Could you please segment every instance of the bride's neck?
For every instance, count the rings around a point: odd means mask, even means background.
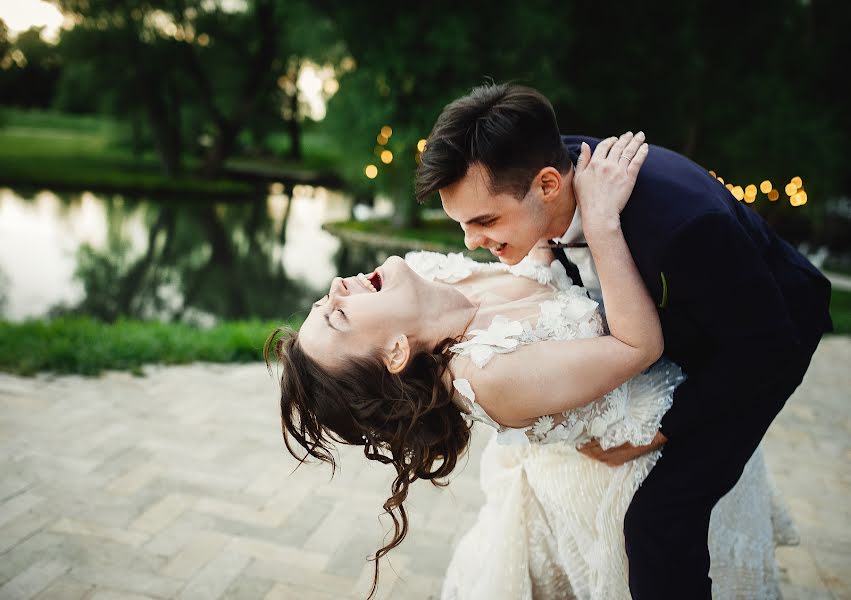
[[[438,284],[442,286],[434,291],[438,292],[422,299],[425,310],[421,320],[422,328],[419,336],[423,346],[432,349],[448,338],[454,339],[464,335],[476,316],[480,303],[475,294],[464,290],[458,286],[446,284]]]

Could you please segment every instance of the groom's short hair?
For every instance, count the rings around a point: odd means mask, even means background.
[[[416,174],[416,197],[421,204],[430,195],[461,180],[473,164],[480,163],[490,174],[490,190],[492,194],[509,193],[521,200],[526,195],[534,177],[544,167],[551,166],[566,174],[571,166],[570,158],[562,142],[554,110],[546,97],[532,88],[510,84],[486,84],[474,88],[466,95],[448,104],[438,118],[427,140]]]

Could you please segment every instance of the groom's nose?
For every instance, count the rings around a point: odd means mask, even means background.
[[[465,245],[468,249],[468,250],[472,251],[484,245],[485,237],[471,230],[469,227],[464,229],[464,237]]]

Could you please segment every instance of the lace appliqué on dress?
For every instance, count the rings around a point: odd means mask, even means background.
[[[524,277],[534,280],[543,285],[550,285],[560,290],[567,290],[573,287],[581,291],[580,287],[574,286],[560,262],[556,260],[549,265],[541,264],[527,257],[515,265],[508,265],[497,262],[482,263],[458,253],[444,254],[426,251],[417,251],[405,254],[405,261],[418,275],[430,281],[438,281],[446,283],[456,283],[465,279],[475,272],[507,272],[519,277]]]

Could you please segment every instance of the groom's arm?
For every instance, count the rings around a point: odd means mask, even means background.
[[[726,419],[736,419],[736,411],[760,400],[776,386],[777,375],[794,362],[799,340],[782,294],[758,248],[733,216],[725,213],[701,216],[682,229],[667,249],[663,267],[669,288],[669,306],[685,311],[704,338],[693,341],[706,349],[706,357],[699,367],[688,369],[688,378],[675,392],[673,406],[662,420],[661,432],[669,439],[688,434],[692,428],[717,426]]]
[[[718,213],[700,217],[687,225],[676,235],[667,249],[664,267],[669,293],[669,309],[685,310],[704,337],[693,342],[706,348],[707,357],[699,367],[688,369],[688,379],[675,390],[673,406],[663,418],[660,431],[649,445],[636,447],[629,444],[606,450],[593,441],[579,450],[588,456],[615,467],[662,446],[668,439],[688,435],[693,428],[722,428],[725,420],[737,419],[736,413],[766,394],[778,394],[772,387],[793,359],[798,342],[792,322],[780,291],[756,246],[735,218],[728,214]]]

